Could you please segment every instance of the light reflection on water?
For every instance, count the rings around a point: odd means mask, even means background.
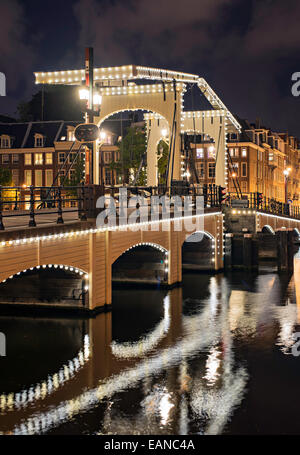
[[[257,275],[235,273],[227,276],[219,275],[213,276],[194,274],[184,275],[183,286],[167,292],[160,290],[114,290],[113,314],[102,314],[90,321],[63,320],[63,325],[68,336],[64,339],[61,320],[44,321],[23,319],[24,334],[18,336],[13,348],[9,350],[10,337],[14,336],[11,318],[0,318],[0,328],[2,332],[9,330],[7,359],[0,361],[6,373],[0,377],[0,432],[12,434],[151,434],[300,433],[300,423],[296,417],[298,389],[300,377],[300,359],[290,355],[299,322],[298,301],[299,289],[298,280],[284,275],[271,274]],[[20,361],[28,364],[26,375],[19,368],[13,390],[9,391],[10,368]],[[70,344],[70,332],[79,347],[78,368],[69,375],[66,366],[75,365],[74,357],[75,347]],[[48,337],[51,354],[46,357],[43,349],[38,350],[37,343],[41,336]],[[33,335],[27,344],[27,351],[22,354],[27,325]],[[26,360],[25,355],[29,355],[31,343],[35,350],[35,362]],[[36,361],[44,365],[38,376],[35,370]],[[53,336],[55,323],[60,326],[60,336]],[[299,276],[298,263],[296,259],[295,277]],[[52,378],[51,393],[48,394],[49,378]],[[42,397],[40,384],[44,384],[44,392]],[[22,406],[18,402],[21,390]],[[86,353],[88,339],[90,347]]]

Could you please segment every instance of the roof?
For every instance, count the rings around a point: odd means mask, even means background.
[[[0,123],[0,135],[8,135],[13,138],[12,148],[34,148],[35,142],[35,134],[42,134],[45,138],[45,142],[44,147],[53,147],[55,141],[59,140],[63,136],[67,136],[67,126],[75,126],[81,123],[80,121],[46,121],[42,122],[14,123]]]

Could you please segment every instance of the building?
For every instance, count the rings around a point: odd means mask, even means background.
[[[239,119],[242,129],[240,134],[230,134],[228,138],[227,149],[228,173],[228,192],[235,194],[238,190],[245,194],[259,192],[263,193],[266,197],[275,199],[282,202],[289,200],[296,206],[300,205],[299,200],[299,181],[300,177],[299,166],[300,151],[298,140],[287,134],[277,133],[258,124],[250,124],[246,121]],[[192,183],[196,183],[195,168],[200,183],[213,184],[215,175],[215,160],[218,152],[217,147],[208,137],[197,135],[197,143],[193,143],[193,135],[190,139],[188,149],[192,160],[188,159],[188,174]]]
[[[78,151],[80,144],[76,142],[68,159],[68,163],[62,168],[63,164],[66,160],[71,147],[75,140],[74,135],[74,131],[79,122],[53,121],[46,121],[42,122],[16,123],[0,123],[0,167],[10,169],[12,173],[12,184],[19,187],[32,185],[36,187],[49,186],[53,184],[61,184],[65,177],[72,178],[76,169],[68,169]],[[110,184],[117,183],[116,171],[111,168],[111,163],[120,159],[118,147],[114,145],[115,135],[108,132],[101,132],[101,140],[99,146],[99,151],[103,158],[101,166],[104,184]],[[84,155],[84,147],[82,152]]]

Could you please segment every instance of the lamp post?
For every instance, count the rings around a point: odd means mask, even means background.
[[[285,204],[289,203],[288,202],[288,183],[289,175],[292,169],[290,168],[292,167],[287,167],[289,168],[284,169],[283,173],[285,178]]]
[[[99,116],[102,99],[101,94],[96,92],[94,88],[94,55],[93,48],[86,48],[85,53],[85,82],[79,91],[79,97],[86,102],[85,115],[85,124],[93,124],[95,115]],[[95,184],[99,183],[99,163],[97,155],[95,143],[92,143],[92,151],[86,146],[86,184]]]
[[[93,91],[93,109],[91,110],[89,109],[90,101],[89,103],[90,96],[90,92],[87,86],[82,86],[79,90],[79,96],[80,100],[87,102],[86,113],[85,119],[87,124],[93,122],[94,115],[99,115],[102,101],[102,97],[100,93]],[[99,163],[95,157],[95,164],[94,162],[95,150],[95,146],[93,143],[93,153],[87,148],[86,155],[86,184],[94,183],[97,184],[99,179],[98,172]]]

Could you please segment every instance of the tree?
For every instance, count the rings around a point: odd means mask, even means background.
[[[84,107],[78,95],[78,87],[70,86],[54,86],[48,85],[33,95],[30,101],[23,101],[19,103],[17,110],[18,120],[24,122],[35,121],[66,120],[64,121],[75,120],[83,120]]]
[[[158,162],[157,163],[158,167],[159,179],[159,183],[163,183],[162,184],[166,183],[166,175],[169,157],[169,146],[165,141],[161,140],[158,144],[157,149]]]
[[[11,170],[3,168],[0,167],[0,186],[11,186],[12,184],[12,174]]]
[[[141,162],[145,157],[146,149],[146,136],[144,131],[139,129],[135,127],[129,127],[126,135],[118,145],[118,146],[121,151],[122,161],[119,165],[119,167],[125,174],[125,170],[127,175],[131,174],[135,176],[137,173],[140,166]],[[137,183],[139,185],[146,185],[146,170],[143,164]]]
[[[0,167],[0,186],[4,187],[8,187],[12,186],[12,174],[11,170],[3,168]],[[0,193],[0,198],[1,202],[11,202],[15,201],[17,195],[18,198],[19,196],[19,192],[18,190],[16,195],[16,190],[10,189],[3,189]],[[8,208],[11,208],[11,205],[9,203]]]
[[[72,174],[71,178],[66,178],[64,181],[63,186],[67,188],[68,187],[77,187],[83,183],[84,181],[84,159],[81,155],[77,157],[76,161],[73,166],[73,170],[76,171]],[[67,191],[70,196],[76,196],[77,194],[77,189],[75,188],[71,188]]]

